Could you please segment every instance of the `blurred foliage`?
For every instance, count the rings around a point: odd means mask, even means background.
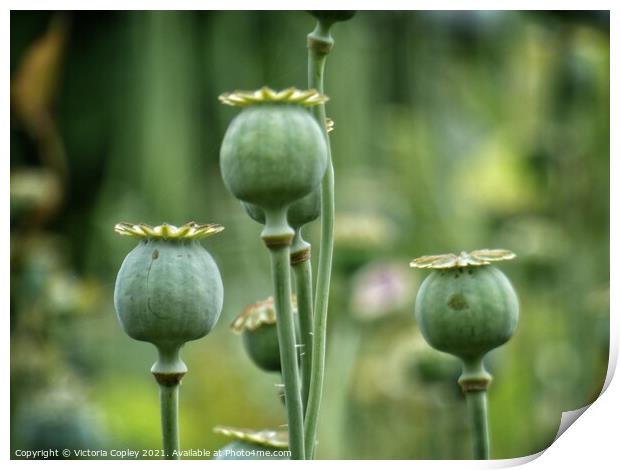
[[[334,28],[335,46],[327,64],[328,115],[336,122],[332,139],[337,181],[337,236],[330,315],[327,382],[320,432],[319,458],[470,458],[470,447],[464,403],[455,381],[460,371],[452,358],[432,351],[421,338],[413,317],[413,300],[423,274],[406,269],[409,259],[421,255],[488,247],[508,247],[520,256],[504,266],[521,297],[522,315],[515,338],[487,360],[495,379],[489,395],[493,458],[519,457],[545,448],[555,436],[562,411],[581,407],[597,398],[606,373],[609,336],[609,15],[604,12],[426,12],[362,12]],[[219,142],[235,111],[219,105],[217,94],[239,88],[306,86],[306,37],[314,20],[304,12],[16,12],[11,12],[11,448],[160,448],[158,390],[149,372],[156,351],[123,335],[111,304],[115,273],[133,243],[112,233],[115,222],[217,222],[227,227],[223,235],[204,242],[222,270],[226,294],[223,317],[208,339],[187,345],[183,354],[190,370],[181,387],[182,447],[216,449],[230,441],[211,431],[218,424],[252,428],[277,428],[286,420],[276,385],[280,378],[254,368],[228,325],[244,306],[269,295],[268,257],[258,236],[260,230],[223,187],[218,166]],[[318,252],[317,222],[308,233]]]

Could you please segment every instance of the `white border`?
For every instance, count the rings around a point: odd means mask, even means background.
[[[618,357],[618,340],[620,333],[618,314],[618,301],[613,288],[617,286],[619,253],[618,244],[610,243],[611,261],[611,326],[610,363],[604,392],[580,418],[546,450],[534,456],[485,462],[465,461],[385,461],[380,464],[410,469],[412,464],[417,468],[501,468],[525,464],[532,469],[563,465],[576,466],[607,464],[618,460],[617,423],[614,419],[620,416],[620,387],[617,380],[612,381]],[[619,44],[615,12],[610,1],[579,2],[567,0],[562,2],[538,1],[485,1],[463,2],[439,0],[432,2],[395,2],[341,1],[337,2],[321,0],[296,4],[282,1],[264,1],[253,4],[247,1],[227,0],[226,9],[328,9],[332,8],[365,10],[380,9],[504,9],[508,10],[565,9],[590,9],[611,10],[611,78],[617,78],[617,57],[613,56]],[[216,6],[206,0],[146,1],[127,0],[123,1],[66,1],[48,2],[28,0],[12,1],[7,2],[10,9],[57,9],[61,10],[84,9],[176,9],[209,9]],[[5,133],[4,164],[1,169],[3,198],[1,208],[4,220],[9,220],[9,142],[10,110],[8,105],[10,89],[10,13],[2,16],[2,29],[5,33],[4,52],[4,75],[6,82],[3,92],[5,108],[3,129]],[[8,326],[10,269],[9,262],[9,232],[3,230],[0,252],[3,262],[2,281],[5,321],[5,339],[2,350],[2,360],[6,377],[9,373],[10,334]],[[611,86],[611,156],[617,146],[613,137],[617,128],[618,95],[612,79]],[[273,469],[275,465],[290,466],[290,462],[233,461],[226,464],[211,462],[207,465],[231,465],[235,467],[251,465],[255,468]],[[610,158],[611,208],[617,207],[618,191],[612,181],[618,181],[618,158]],[[1,432],[3,456],[7,461],[10,453],[8,412]],[[373,468],[380,462],[372,461],[341,461],[339,465],[354,465],[359,468]],[[611,240],[619,240],[618,217],[611,209]],[[49,466],[84,466],[85,461],[49,461],[42,464]],[[41,461],[33,462],[12,460],[9,464],[16,467],[38,465]],[[166,462],[141,461],[128,465],[149,466],[167,465]],[[3,402],[8,408],[9,396],[8,385],[0,389]],[[110,466],[107,461],[87,461],[88,466]],[[183,461],[182,465],[205,465],[205,461]],[[302,465],[321,465],[316,462],[306,462]]]

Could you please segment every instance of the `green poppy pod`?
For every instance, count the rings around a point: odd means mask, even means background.
[[[346,11],[330,10],[325,11],[309,11],[310,14],[320,21],[330,24],[337,22],[341,22],[349,20],[355,15],[356,11]]]
[[[247,429],[240,429],[231,427],[217,426],[213,431],[228,437],[233,437],[235,440],[215,452],[214,460],[289,460],[288,454],[288,436],[285,431],[265,430],[256,431]]]
[[[237,199],[260,207],[265,213],[266,222],[263,237],[267,244],[290,244],[293,233],[287,223],[286,212],[290,205],[307,195],[319,186],[325,172],[328,160],[326,141],[320,126],[312,115],[304,108],[323,103],[328,99],[314,90],[300,91],[292,88],[279,92],[264,88],[255,92],[237,92],[221,95],[220,100],[226,104],[245,107],[242,111],[230,124],[223,139],[220,154],[220,162],[223,179],[226,186]]]
[[[514,258],[514,254],[506,250],[480,250],[469,253],[462,252],[459,256],[451,255],[443,255],[418,258],[411,263],[412,267],[435,269],[423,282],[418,293],[415,306],[415,314],[423,335],[429,344],[437,349],[454,355],[467,362],[482,357],[489,351],[503,344],[511,338],[517,325],[519,314],[519,302],[514,289],[507,277],[498,269],[489,265],[491,261]]]
[[[281,372],[280,352],[277,332],[276,315],[273,296],[265,300],[259,301],[246,307],[243,311],[233,322],[231,327],[234,332],[241,334],[244,348],[252,361],[261,369],[268,372]],[[292,295],[293,312],[295,316],[296,330],[298,329],[298,322],[296,297]],[[299,337],[299,331],[295,336]]]
[[[154,344],[160,352],[160,359],[151,370],[156,374],[183,373],[187,370],[178,357],[178,351],[185,342],[198,339],[208,334],[217,322],[221,312],[223,301],[223,285],[218,268],[212,257],[200,244],[199,239],[221,231],[223,227],[216,225],[200,225],[192,222],[177,228],[167,224],[155,227],[144,224],[117,224],[115,229],[119,234],[132,236],[140,239],[139,244],[125,257],[117,276],[114,294],[114,303],[118,318],[125,332],[132,338]]]
[[[321,210],[321,202],[320,189],[318,188],[309,194],[291,205],[287,212],[287,220],[289,225],[295,230],[299,229],[306,224],[315,220],[319,217]],[[260,207],[252,204],[241,201],[242,206],[246,212],[252,219],[261,224],[265,224],[265,213]]]
[[[13,418],[15,422],[15,439],[21,449],[67,449],[72,451],[69,456],[59,455],[55,458],[75,458],[74,450],[93,448],[101,448],[106,441],[103,427],[97,412],[85,398],[82,391],[70,386],[60,387],[38,392],[35,399],[26,400],[14,411]]]

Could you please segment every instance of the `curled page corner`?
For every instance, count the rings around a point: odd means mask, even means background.
[[[590,404],[578,409],[562,412],[561,418],[558,430],[555,437],[550,445],[552,445],[572,424],[592,405]]]
[[[610,334],[610,344],[608,366],[605,380],[600,392],[596,399],[592,402],[580,408],[563,412],[561,418],[558,430],[552,442],[547,448],[551,446],[570,426],[576,422],[579,417],[585,413],[588,408],[606,391],[614,375],[617,363],[618,355],[618,341],[614,340],[614,336]]]
[[[508,459],[496,460],[492,460],[494,468],[506,468],[519,466],[530,462],[536,459],[546,452],[560,437],[565,431],[580,418],[596,400],[578,409],[562,412],[561,418],[558,430],[552,442],[544,449],[536,453],[526,456]],[[618,357],[618,335],[613,334],[618,331],[619,325],[610,316],[610,341],[609,358],[607,372],[605,380],[597,399],[607,390],[615,373]]]
[[[508,468],[515,467],[526,464],[536,459],[544,453],[546,449],[526,456],[507,459],[495,460],[491,460],[490,462],[494,463],[493,468]]]
[[[562,412],[559,428],[557,433],[550,444],[542,450],[536,453],[526,456],[509,459],[500,460],[494,461],[497,463],[496,468],[504,468],[520,466],[530,462],[536,459],[546,452],[565,431],[592,405],[590,404],[578,409]]]

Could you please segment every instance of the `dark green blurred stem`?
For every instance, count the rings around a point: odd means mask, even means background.
[[[477,391],[470,391],[466,393],[466,398],[472,426],[473,450],[474,459],[483,460],[489,459],[489,442],[487,410],[487,392],[482,390]]]
[[[305,424],[306,442],[306,455],[310,460],[314,456],[319,415],[322,396],[325,368],[326,331],[333,249],[335,201],[334,192],[334,172],[328,135],[326,127],[326,119],[325,106],[321,104],[312,108],[314,114],[322,129],[327,143],[328,155],[328,164],[321,188],[321,240],[317,280],[315,307],[311,379]],[[334,43],[330,33],[330,25],[319,21],[315,29],[308,36],[308,81],[309,88],[315,88],[322,94],[324,90],[323,80],[326,57]]]
[[[473,458],[480,460],[485,460],[489,459],[490,448],[489,443],[488,418],[487,405],[487,391],[492,379],[491,375],[485,370],[483,363],[483,356],[469,359],[463,361],[463,372],[459,379],[459,383],[462,389],[465,394],[470,417],[473,446]]]
[[[178,409],[179,383],[160,383],[161,418],[162,424],[163,446],[166,460],[176,460],[180,459],[179,453],[180,443],[178,423]]]
[[[299,316],[301,348],[300,352],[302,375],[302,399],[304,414],[306,411],[310,385],[313,344],[313,292],[312,277],[311,254],[311,245],[303,240],[301,233],[301,229],[297,229],[291,250],[291,265],[293,269],[295,278],[298,312]]]
[[[321,426],[321,449],[330,459],[361,459],[357,449],[351,447],[350,432],[347,428],[349,421],[351,393],[354,370],[352,366],[360,356],[360,347],[364,341],[363,332],[359,321],[354,320],[350,312],[345,312],[347,314],[334,316],[333,321],[330,325],[330,333],[334,338],[338,338],[338,353],[326,365],[326,382],[338,385],[331,388],[329,399],[325,401],[322,410],[324,421],[329,424]]]
[[[277,328],[282,374],[284,384],[286,405],[288,418],[289,448],[291,452],[291,458],[295,460],[301,460],[305,459],[304,444],[303,413],[299,381],[299,375],[295,331],[291,301],[290,262],[290,250],[288,244],[278,246],[269,246],[271,257],[271,263],[277,321]]]

